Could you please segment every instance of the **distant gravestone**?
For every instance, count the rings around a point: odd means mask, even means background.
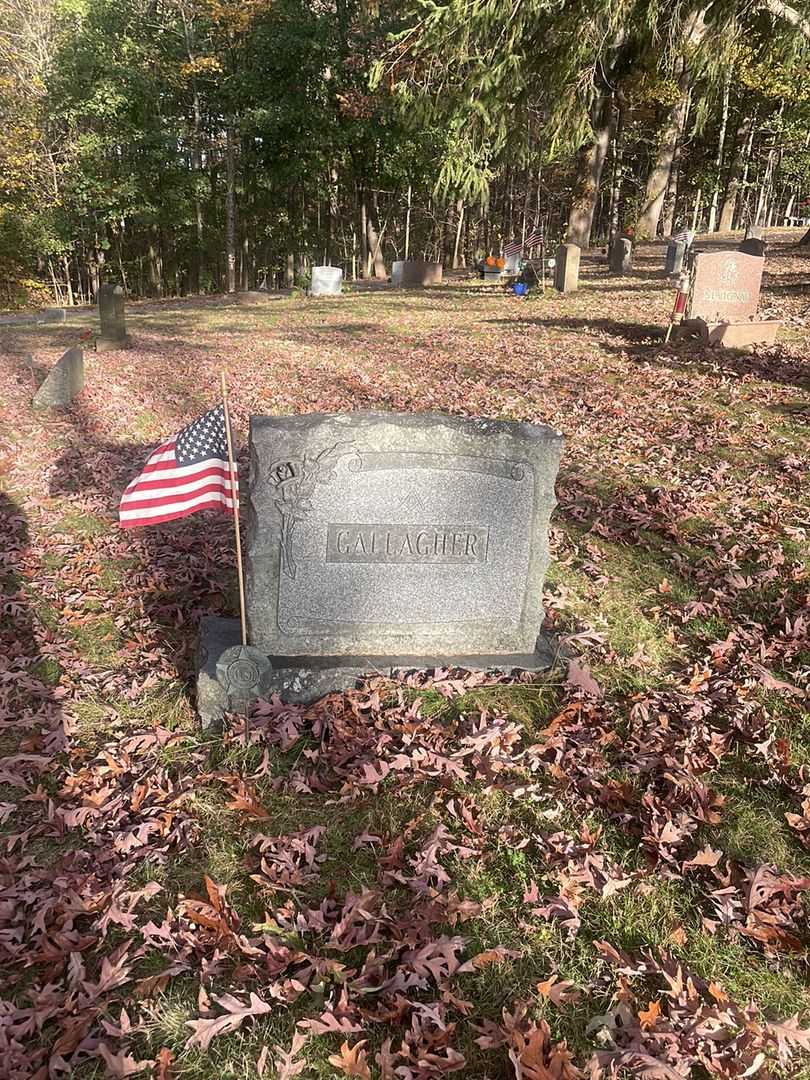
[[[521,253],[519,250],[504,257],[504,272],[508,274],[516,274],[520,271]]]
[[[363,412],[251,418],[248,533],[244,544],[249,645],[269,659],[266,668],[254,657],[256,686],[290,700],[304,701],[353,684],[363,672],[444,666],[537,670],[550,666],[548,644],[542,637],[542,584],[548,561],[548,520],[555,502],[554,485],[563,439],[547,426],[436,415]],[[203,718],[212,723],[237,693],[244,700],[249,671],[243,663],[238,689],[223,677],[219,657],[240,645],[236,620],[204,619],[197,695]]]
[[[763,239],[752,237],[746,237],[738,246],[738,251],[760,258],[764,258],[766,245]]]
[[[610,249],[609,260],[609,269],[612,274],[624,275],[630,272],[632,268],[632,242],[629,238],[617,236],[614,241]]]
[[[65,352],[46,377],[34,396],[33,403],[36,408],[67,406],[82,389],[84,385],[84,371],[83,352],[80,347],[74,347]]]
[[[575,244],[561,244],[557,249],[554,268],[554,285],[557,290],[564,293],[572,292],[578,290],[578,282],[581,248]]]
[[[121,285],[104,284],[99,287],[97,295],[100,323],[100,335],[97,340],[96,347],[98,351],[118,350],[128,346],[130,342],[126,333],[124,304],[125,296],[124,290]]]
[[[419,287],[442,283],[442,263],[432,263],[420,260],[402,260],[394,262],[392,269],[392,284],[401,287]]]
[[[751,239],[764,240],[764,234],[765,232],[764,227],[756,225],[748,225],[745,231],[745,240]]]
[[[681,240],[669,240],[667,244],[665,263],[665,274],[675,274],[680,273],[683,268],[684,259],[687,249],[687,245],[685,241]]]
[[[322,266],[313,266],[311,272],[310,295],[314,296],[329,295],[341,295],[343,272],[342,268],[329,265]]]

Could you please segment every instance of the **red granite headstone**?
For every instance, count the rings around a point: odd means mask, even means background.
[[[756,318],[757,309],[764,264],[764,259],[736,251],[702,252],[695,256],[692,286],[686,319],[701,319],[708,323],[730,322]]]

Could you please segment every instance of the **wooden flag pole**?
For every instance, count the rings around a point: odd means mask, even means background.
[[[239,496],[234,474],[234,459],[225,372],[221,372],[221,385],[223,404],[229,468],[229,476],[233,506],[238,578],[242,645],[248,645],[247,639],[245,597],[244,578],[242,560],[239,507]]]

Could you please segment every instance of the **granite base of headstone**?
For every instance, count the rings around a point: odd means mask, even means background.
[[[617,236],[611,246],[609,254],[609,269],[611,274],[618,275],[625,275],[631,272],[632,268],[632,255],[633,247],[632,242],[629,238]]]
[[[680,274],[683,268],[687,245],[685,241],[670,240],[667,243],[665,259],[665,272],[667,275]]]
[[[764,258],[738,251],[720,251],[716,252],[699,252],[695,255],[692,270],[691,285],[684,320],[679,330],[679,336],[696,336],[706,344],[735,348],[757,345],[773,344],[781,324],[778,320],[757,320],[758,304],[764,267]]]
[[[84,367],[83,352],[80,347],[73,347],[65,352],[49,373],[34,395],[33,404],[35,408],[63,407],[69,405],[74,397],[80,393],[84,385]]]
[[[436,667],[537,672],[549,669],[559,652],[555,638],[543,634],[542,585],[548,561],[548,519],[555,503],[554,485],[563,439],[552,427],[500,421],[464,419],[433,414],[359,413],[252,418],[245,565],[249,653],[241,653],[239,620],[209,618],[202,620],[197,690],[198,709],[205,725],[216,725],[226,711],[246,708],[253,699],[275,693],[288,702],[309,702],[329,692],[353,687],[362,676]]]
[[[131,344],[130,340],[126,333],[125,320],[125,292],[121,285],[104,284],[99,287],[97,296],[100,324],[100,334],[96,342],[96,350],[101,352],[118,350],[126,348]]]
[[[342,268],[328,265],[313,266],[311,271],[310,296],[335,296],[340,295],[342,290],[343,274]]]
[[[398,260],[393,263],[391,279],[392,285],[404,288],[418,288],[442,283],[442,264],[428,262],[420,260]]]
[[[579,271],[581,250],[577,244],[561,244],[557,249],[554,265],[554,288],[563,293],[575,292],[578,288]]]

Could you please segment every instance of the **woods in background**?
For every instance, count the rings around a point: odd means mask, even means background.
[[[313,262],[339,262],[349,277],[385,276],[393,258],[422,257],[461,267],[543,223],[549,235],[587,246],[632,225],[638,236],[666,235],[683,226],[723,231],[748,223],[782,226],[810,219],[810,23],[804,9],[772,0],[704,4],[590,0],[409,4],[369,0],[0,0],[0,305],[29,301],[38,294],[65,305],[90,300],[103,280],[121,280],[131,294],[156,297],[294,284]]]

